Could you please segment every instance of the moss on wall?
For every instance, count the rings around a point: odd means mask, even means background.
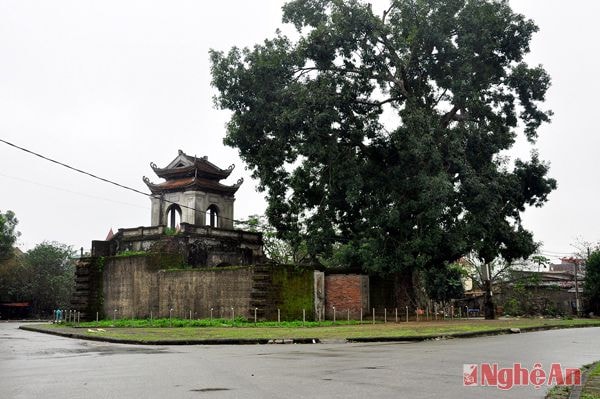
[[[145,251],[135,251],[125,250],[125,251],[117,253],[117,254],[113,256],[121,258],[124,257],[128,257],[143,256],[147,256],[147,252]]]
[[[179,253],[153,252],[147,255],[148,259],[146,263],[147,265],[147,270],[152,271],[165,270],[184,269],[188,269],[192,266],[187,265],[186,260],[183,254]]]
[[[307,320],[312,319],[314,314],[314,271],[311,269],[299,268],[291,266],[278,265],[272,269],[272,282],[273,286],[272,295],[272,299],[275,306],[280,309],[281,315],[281,320],[302,320],[302,310],[305,309]]]
[[[178,268],[167,269],[163,269],[163,271],[168,272],[193,271],[191,272],[223,272],[227,271],[247,269],[251,268],[251,266],[233,266],[211,267],[206,267],[194,268],[189,265],[183,265],[182,267]]]

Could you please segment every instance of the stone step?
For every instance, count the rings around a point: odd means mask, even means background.
[[[256,289],[267,289],[271,285],[270,282],[266,281],[255,281],[253,284],[253,288]]]
[[[76,292],[81,291],[89,291],[89,284],[76,281],[75,288],[75,290]]]

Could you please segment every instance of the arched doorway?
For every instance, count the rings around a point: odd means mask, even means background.
[[[170,228],[175,229],[180,226],[179,225],[181,221],[181,217],[182,213],[180,206],[176,204],[172,204],[167,210],[167,214],[168,226]]]
[[[210,226],[211,227],[218,227],[218,218],[219,210],[217,206],[213,204],[208,207],[208,208],[206,212],[206,225]]]

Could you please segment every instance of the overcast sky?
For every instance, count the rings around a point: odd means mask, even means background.
[[[159,182],[148,163],[164,166],[176,156],[178,148],[191,155],[204,156],[223,168],[234,162],[237,166],[226,184],[244,176],[245,182],[236,195],[235,216],[238,220],[264,211],[265,203],[234,149],[222,145],[228,113],[213,108],[208,49],[228,50],[231,46],[250,46],[272,36],[281,23],[280,0],[206,2],[202,1],[52,1],[0,0],[0,138],[136,189],[147,191],[142,175]],[[599,240],[600,215],[596,197],[600,192],[600,181],[596,174],[600,141],[596,95],[600,92],[598,50],[600,1],[512,0],[513,9],[535,20],[541,31],[534,36],[529,63],[542,63],[554,79],[546,105],[555,112],[552,124],[542,127],[537,147],[542,159],[551,163],[551,174],[560,185],[543,208],[528,210],[524,216],[525,224],[543,244],[543,253],[558,255],[571,253],[578,238],[590,241]],[[110,228],[150,225],[150,199],[83,176],[0,143],[0,211],[13,210],[19,219],[20,247],[26,250],[47,239],[89,249],[92,239],[104,239]],[[527,156],[531,147],[519,142],[512,155]]]

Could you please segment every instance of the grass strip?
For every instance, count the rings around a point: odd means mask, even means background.
[[[596,319],[540,319],[472,320],[396,323],[356,324],[346,324],[342,322],[326,325],[295,326],[284,323],[274,326],[259,323],[241,326],[229,325],[194,327],[185,326],[177,327],[100,327],[96,326],[76,327],[52,324],[29,326],[51,332],[74,335],[83,338],[99,339],[106,338],[130,342],[149,343],[184,343],[188,342],[199,343],[204,340],[247,340],[262,341],[278,339],[303,339],[365,341],[421,340],[439,337],[465,337],[469,336],[507,333],[516,328],[522,331],[530,331],[550,329],[600,326],[600,320]]]

